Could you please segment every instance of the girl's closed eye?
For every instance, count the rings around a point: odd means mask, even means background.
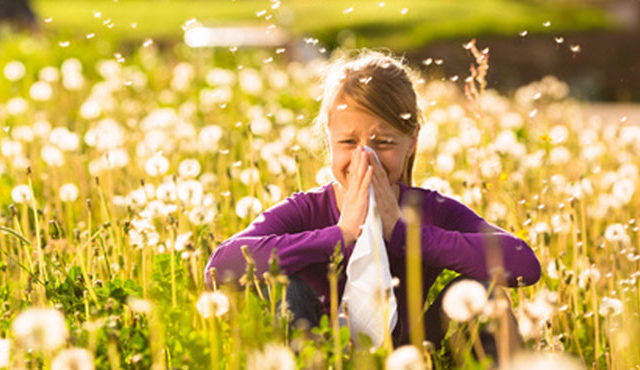
[[[394,144],[394,141],[391,139],[377,139],[374,144],[377,146],[384,147],[388,147]]]
[[[341,144],[350,145],[355,145],[355,140],[351,139],[342,139],[344,140],[339,140],[340,145]]]

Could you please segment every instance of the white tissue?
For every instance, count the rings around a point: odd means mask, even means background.
[[[350,330],[352,338],[357,342],[359,332],[368,335],[372,340],[374,346],[379,347],[384,339],[386,325],[391,333],[397,322],[397,304],[392,285],[392,279],[382,231],[382,224],[374,194],[373,185],[369,186],[369,204],[367,216],[360,235],[356,242],[346,270],[347,279],[343,296],[343,300],[340,307],[342,312],[346,303]],[[365,150],[373,153],[375,158],[379,162],[376,153],[371,148],[364,146]],[[385,298],[388,303],[387,322],[385,323]]]

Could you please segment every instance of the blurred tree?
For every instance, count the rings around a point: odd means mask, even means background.
[[[35,27],[36,23],[35,15],[31,8],[28,0],[0,0],[0,22],[8,22],[23,27]]]

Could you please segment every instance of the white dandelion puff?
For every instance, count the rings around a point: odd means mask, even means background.
[[[182,178],[194,178],[199,175],[201,170],[201,166],[197,159],[185,159],[181,161],[178,167],[178,172]]]
[[[623,309],[623,304],[619,299],[607,297],[603,297],[600,306],[599,311],[600,315],[605,316],[616,316],[621,314]]]
[[[79,190],[77,186],[75,184],[71,183],[67,183],[63,185],[62,185],[59,190],[59,196],[62,202],[73,202],[77,199],[79,194]]]
[[[5,65],[4,72],[6,79],[12,82],[18,81],[24,77],[26,73],[26,68],[24,64],[19,61],[15,60],[11,61]]]
[[[270,343],[266,345],[262,351],[255,351],[249,354],[247,361],[247,370],[294,370],[297,368],[294,355],[288,347],[282,345]]]
[[[217,291],[213,292],[203,292],[200,296],[196,304],[196,308],[203,318],[208,318],[214,316],[219,317],[227,313],[229,309],[229,300],[227,296],[221,292]]]
[[[51,370],[91,370],[95,369],[93,355],[86,349],[76,347],[74,348],[64,349],[55,357],[51,365]]]
[[[127,298],[127,306],[134,312],[144,314],[150,314],[153,308],[153,303],[149,300],[131,296]]]
[[[29,186],[25,184],[21,184],[16,186],[12,189],[11,196],[14,202],[19,203],[25,203],[30,202],[32,198],[31,196],[31,192]]]
[[[68,329],[63,315],[58,310],[47,308],[30,308],[20,313],[13,322],[12,328],[16,341],[20,343],[27,348],[37,350],[53,351],[61,346],[66,342],[68,335]]]
[[[169,167],[169,160],[160,153],[158,153],[149,158],[145,163],[145,170],[147,174],[153,177],[156,177],[164,174],[168,171]]]
[[[237,215],[241,218],[245,218],[251,214],[255,215],[256,214],[262,211],[262,204],[256,197],[247,196],[238,200],[236,204],[235,210]]]
[[[454,321],[463,322],[469,320],[475,315],[481,312],[487,301],[487,293],[485,287],[479,282],[472,280],[462,280],[449,287],[443,299],[443,309],[448,316]]]
[[[10,363],[10,358],[11,344],[10,340],[2,338],[0,338],[0,368],[9,367]]]
[[[415,346],[409,345],[404,345],[394,350],[385,360],[385,369],[410,370],[421,370],[426,369],[422,353]]]

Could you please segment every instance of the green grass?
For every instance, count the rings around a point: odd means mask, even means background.
[[[42,18],[53,17],[52,22],[44,25],[46,29],[78,34],[94,33],[118,39],[139,40],[149,37],[172,42],[182,38],[181,25],[188,19],[195,18],[204,23],[211,24],[247,23],[266,24],[264,17],[257,17],[256,13],[266,9],[278,26],[289,30],[295,35],[316,37],[327,46],[335,46],[341,30],[350,30],[356,36],[357,46],[385,46],[397,51],[415,48],[437,39],[489,35],[515,35],[524,29],[532,33],[556,33],[574,30],[613,28],[613,22],[603,11],[582,5],[544,1],[472,0],[413,0],[387,1],[384,7],[379,7],[379,1],[366,0],[282,1],[282,5],[276,10],[271,9],[271,2],[262,0],[224,1],[164,1],[122,0],[118,2],[111,0],[82,1],[74,0],[41,0],[35,2],[35,8]],[[114,25],[110,30],[102,23],[109,18]],[[95,10],[102,13],[100,19],[94,16]],[[352,7],[353,11],[344,15],[344,10]],[[547,20],[552,24],[547,27],[542,26]],[[134,22],[138,25],[134,30],[130,25]],[[406,14],[400,14],[403,8],[407,9]]]

